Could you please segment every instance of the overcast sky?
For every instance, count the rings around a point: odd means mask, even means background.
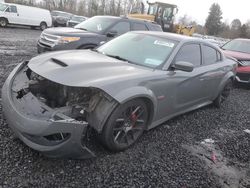
[[[179,11],[177,15],[177,18],[186,14],[196,21],[200,24],[204,24],[206,19],[207,18],[210,6],[214,3],[218,3],[220,6],[223,13],[223,21],[227,20],[229,24],[230,24],[232,20],[236,18],[240,19],[242,23],[244,23],[248,20],[250,20],[250,16],[249,12],[250,6],[250,0],[235,0],[237,1],[229,0],[156,0],[168,3],[172,3],[177,5],[179,9]]]

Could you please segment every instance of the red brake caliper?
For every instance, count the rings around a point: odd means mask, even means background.
[[[132,123],[132,127],[135,127],[136,122],[138,118],[138,116],[134,113],[132,113],[131,116]]]

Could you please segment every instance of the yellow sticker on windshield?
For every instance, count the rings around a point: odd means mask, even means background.
[[[168,47],[173,48],[175,44],[170,42],[163,41],[155,40],[154,43],[155,45],[159,45]]]

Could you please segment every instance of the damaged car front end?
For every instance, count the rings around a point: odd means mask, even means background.
[[[112,151],[117,152],[125,150],[137,142],[145,130],[151,129],[176,116],[209,104],[214,104],[219,108],[229,94],[232,82],[235,76],[236,64],[234,60],[225,58],[219,49],[202,40],[166,33],[138,31],[127,33],[108,42],[95,50],[84,50],[62,51],[43,54],[17,66],[8,77],[2,89],[3,110],[9,125],[20,139],[28,146],[50,157],[83,158],[93,157],[96,147],[91,142],[98,138],[103,146]],[[209,49],[214,51],[216,62],[212,62],[210,57],[203,61],[194,62],[191,56],[182,56],[182,50],[187,54],[191,54],[188,47],[191,43],[196,45],[191,45],[192,49],[198,49],[197,58],[201,60],[201,52]],[[203,45],[207,47],[200,49]],[[211,62],[214,66],[209,66]]]
[[[15,133],[25,144],[49,157],[84,158],[94,157],[95,155],[91,150],[84,145],[84,142],[87,138],[88,131],[90,127],[89,123],[91,123],[96,131],[100,130],[103,124],[108,117],[102,114],[103,111],[107,112],[112,110],[116,105],[116,101],[99,89],[88,87],[72,87],[53,82],[33,72],[28,66],[28,62],[24,62],[15,68],[9,76],[4,85],[2,91],[2,100],[5,117],[10,127]]]

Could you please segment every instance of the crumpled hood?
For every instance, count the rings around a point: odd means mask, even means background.
[[[62,51],[51,53],[44,54],[36,57],[30,60],[28,67],[33,71],[41,76],[50,80],[54,82],[69,86],[82,87],[97,87],[101,88],[108,85],[115,83],[121,83],[132,79],[144,77],[153,72],[152,69],[135,65],[109,57],[99,53],[89,50],[76,50],[72,51]]]
[[[59,27],[55,28],[50,28],[45,30],[44,33],[54,35],[63,36],[67,35],[65,36],[69,36],[73,35],[71,36],[80,35],[84,35],[97,34],[95,33],[94,33],[86,31],[79,29],[72,28],[66,27]]]

